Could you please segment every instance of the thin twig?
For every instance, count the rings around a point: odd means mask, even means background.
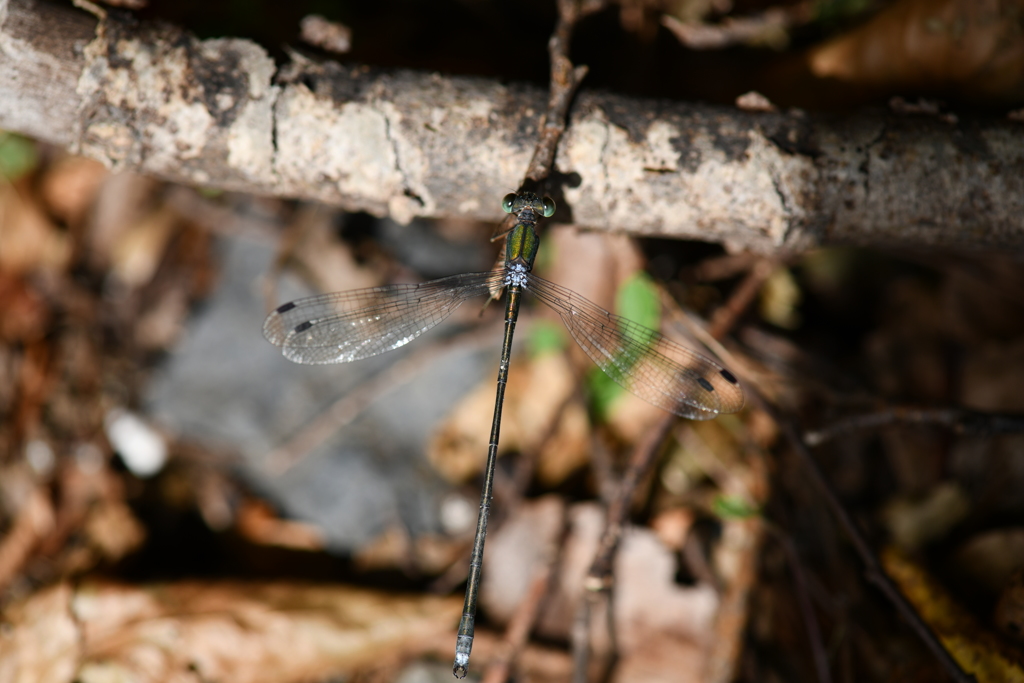
[[[554,32],[549,40],[550,76],[548,105],[539,128],[539,137],[519,191],[533,191],[542,195],[555,189],[547,186],[558,144],[567,127],[568,111],[578,88],[588,71],[586,64],[574,68],[569,56],[569,50],[572,34],[578,21],[603,7],[606,0],[558,0],[559,17]],[[493,242],[509,232],[516,218],[510,214],[492,237]]]
[[[568,109],[580,84],[589,70],[585,65],[574,67],[569,57],[569,49],[573,32],[580,20],[604,6],[603,2],[582,3],[578,0],[558,0],[559,18],[548,45],[550,64],[550,86],[547,110],[540,128],[540,137],[525,176],[524,189],[529,189],[528,184],[542,185],[547,179],[553,166],[557,146],[566,128]]]
[[[527,589],[526,593],[509,622],[504,639],[497,654],[491,657],[481,683],[503,683],[509,679],[512,663],[524,645],[537,618],[542,600],[546,593],[552,568],[548,562],[538,568]]]
[[[811,2],[803,2],[794,6],[780,7],[772,7],[756,15],[744,17],[726,17],[720,24],[698,23],[685,23],[666,13],[662,18],[662,25],[671,31],[684,46],[696,50],[717,50],[740,44],[769,41],[779,34],[784,36],[793,28],[809,23],[815,16],[815,4]]]
[[[804,442],[811,447],[816,446],[848,432],[868,430],[897,423],[944,426],[959,435],[990,436],[1024,432],[1024,415],[1005,413],[989,413],[952,408],[934,409],[924,409],[901,406],[895,406],[880,411],[844,418],[822,429],[805,433]]]
[[[794,591],[797,598],[797,603],[806,626],[813,659],[819,683],[831,683],[832,679],[826,649],[821,637],[820,627],[810,599],[806,578],[800,558],[792,541],[786,533],[771,523],[767,523],[765,527],[776,539],[782,548],[787,560],[793,579]]]
[[[720,339],[733,327],[740,316],[744,313],[754,300],[766,280],[771,276],[775,269],[776,263],[773,259],[761,258],[752,265],[743,281],[737,286],[725,304],[717,309],[712,316],[708,330],[709,334],[716,339]]]
[[[707,258],[690,268],[683,269],[679,275],[679,279],[685,282],[713,282],[732,278],[750,270],[763,256],[750,252],[742,252],[737,254],[729,254]]]

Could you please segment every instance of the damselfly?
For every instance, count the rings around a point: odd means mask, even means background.
[[[703,420],[740,410],[744,396],[735,376],[712,360],[668,340],[658,332],[612,314],[570,290],[531,274],[539,243],[536,227],[540,217],[551,217],[556,209],[552,199],[527,192],[505,196],[502,209],[516,217],[515,225],[506,237],[504,266],[492,272],[461,274],[420,284],[394,285],[310,297],[284,304],[268,316],[262,329],[267,340],[282,348],[285,358],[301,364],[341,363],[367,358],[401,347],[444,320],[467,299],[506,292],[505,329],[479,514],[471,556],[464,608],[458,632],[453,672],[458,679],[465,677],[472,644],[483,553],[498,446],[501,413],[510,360],[512,340],[523,292],[527,290],[558,313],[571,335],[597,365],[616,382],[649,403],[686,418]]]

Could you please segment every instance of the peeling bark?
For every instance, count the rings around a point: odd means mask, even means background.
[[[533,148],[546,93],[533,87],[501,84],[489,80],[296,61],[279,69],[260,46],[243,39],[199,40],[173,25],[141,23],[115,10],[102,17],[33,0],[0,0],[0,127],[25,133],[102,161],[115,168],[132,168],[181,183],[315,200],[407,221],[417,216],[464,216],[496,221],[502,217],[498,199],[518,185]],[[593,229],[723,242],[732,249],[778,252],[836,243],[911,247],[982,248],[1018,247],[1024,244],[1024,130],[1019,122],[977,118],[954,123],[877,111],[838,116],[753,112],[692,104],[632,99],[591,91],[578,97],[556,160],[554,195],[561,207],[556,219]]]

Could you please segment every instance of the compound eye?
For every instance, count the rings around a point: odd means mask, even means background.
[[[517,195],[514,193],[509,193],[503,198],[502,203],[502,208],[505,213],[511,213],[514,201],[517,199]]]
[[[547,196],[545,196],[542,203],[542,213],[545,218],[549,218],[555,213],[556,207],[554,200]]]

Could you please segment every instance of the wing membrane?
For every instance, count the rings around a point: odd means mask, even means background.
[[[608,312],[575,292],[530,274],[527,286],[539,299],[556,311],[575,340],[598,366],[622,387],[655,406],[684,417],[701,420],[713,418],[719,414],[736,412],[743,407],[743,393],[735,377],[715,362],[664,337],[660,333]]]
[[[305,364],[326,364],[347,362],[371,357],[403,346],[445,319],[467,299],[489,294],[502,283],[503,274],[500,270],[492,272],[462,274],[418,284],[402,284],[320,295],[297,300],[280,306],[266,318],[263,328],[264,336],[272,343],[280,347],[285,357],[295,362]]]

